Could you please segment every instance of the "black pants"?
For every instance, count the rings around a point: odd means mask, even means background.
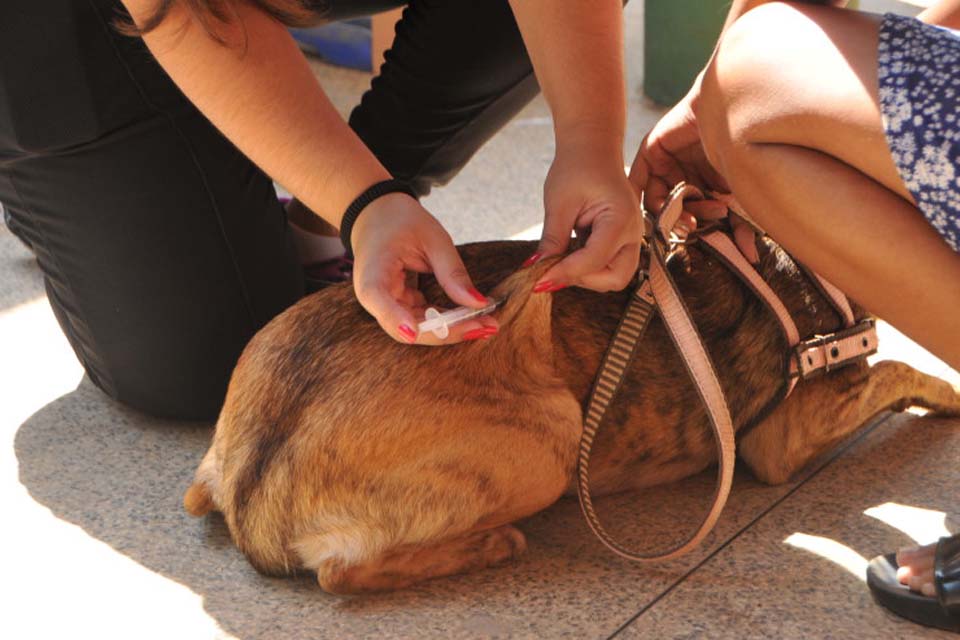
[[[9,227],[33,248],[43,271],[49,300],[63,329],[90,378],[111,397],[150,413],[167,417],[209,419],[218,413],[232,368],[245,344],[260,327],[303,295],[303,277],[272,182],[209,123],[165,75],[140,40],[119,35],[110,24],[121,8],[117,0],[4,0],[0,5],[0,201],[7,210]],[[507,0],[412,0],[406,8],[383,69],[350,117],[350,124],[394,176],[411,181],[421,193],[453,177],[474,152],[537,93],[537,84]],[[387,0],[337,1],[334,16],[404,4]]]

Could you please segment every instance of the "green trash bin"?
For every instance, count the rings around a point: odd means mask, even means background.
[[[712,52],[723,26],[730,4],[730,0],[646,0],[644,7],[644,94],[660,105],[672,105],[685,95],[697,74],[701,71]]]

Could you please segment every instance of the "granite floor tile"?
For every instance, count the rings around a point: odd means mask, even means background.
[[[662,638],[947,638],[956,636],[914,625],[888,613],[872,601],[863,578],[864,564],[875,556],[915,542],[926,543],[960,528],[960,420],[897,414],[884,421],[794,491],[791,495],[633,621],[617,638],[657,637]]]

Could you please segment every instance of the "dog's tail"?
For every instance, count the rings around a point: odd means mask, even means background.
[[[205,515],[214,509],[214,504],[209,490],[205,484],[195,481],[188,489],[183,500],[184,508],[190,515],[198,517]]]
[[[183,502],[184,508],[190,515],[200,517],[218,508],[214,498],[215,487],[219,482],[219,467],[216,449],[216,443],[214,443],[205,455],[198,468],[193,482],[184,495]]]

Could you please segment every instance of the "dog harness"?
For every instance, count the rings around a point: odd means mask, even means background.
[[[847,297],[837,288],[809,270],[803,269],[841,317],[844,326],[836,332],[801,340],[796,324],[784,304],[753,266],[760,261],[755,242],[758,230],[730,195],[710,193],[710,196],[725,203],[732,233],[713,223],[688,235],[677,231],[685,200],[699,200],[705,196],[694,186],[680,183],[671,191],[658,216],[647,220],[647,244],[650,250],[649,267],[638,272],[638,283],[603,358],[587,404],[578,458],[578,494],[582,511],[590,527],[603,544],[622,557],[639,562],[656,562],[681,556],[695,548],[714,527],[727,501],[733,478],[735,455],[735,432],[727,404],[715,370],[701,338],[667,268],[668,261],[675,255],[680,244],[696,239],[703,243],[704,248],[729,268],[758,297],[777,319],[790,353],[787,359],[786,396],[792,391],[798,381],[860,360],[877,351],[877,337],[874,321],[870,318],[857,323]],[[672,549],[662,554],[644,554],[633,551],[619,543],[605,530],[596,513],[589,488],[589,459],[598,429],[623,380],[639,343],[655,310],[659,312],[672,341],[679,352],[701,400],[706,408],[718,451],[718,478],[712,506],[691,536]]]

